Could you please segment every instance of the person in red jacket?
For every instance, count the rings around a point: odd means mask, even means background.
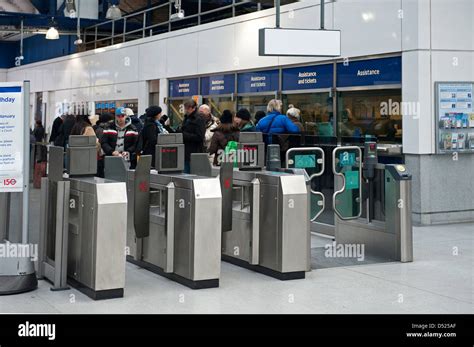
[[[126,162],[130,163],[131,170],[136,166],[136,158],[135,154],[138,137],[137,129],[132,125],[131,120],[126,114],[124,108],[118,108],[116,111],[115,122],[111,124],[108,128],[103,131],[103,135],[101,141],[102,150],[103,150],[106,156],[120,156],[124,158]]]

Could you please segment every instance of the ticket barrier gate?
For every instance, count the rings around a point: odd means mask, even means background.
[[[135,170],[125,170],[120,158],[106,157],[105,168],[105,176],[126,181],[129,201],[129,219],[127,237],[127,260],[136,265],[163,276],[193,289],[219,287],[220,267],[221,222],[222,199],[219,179],[183,173],[184,165],[184,146],[182,142],[182,134],[159,134],[156,149],[156,170],[150,170],[151,156],[140,156]]]
[[[335,236],[336,243],[353,245],[364,244],[365,252],[382,258],[404,262],[413,262],[412,226],[411,221],[411,176],[407,173],[404,165],[394,164],[378,164],[377,159],[377,147],[375,142],[365,142],[363,159],[361,147],[355,146],[336,147],[333,152],[333,165],[332,169],[335,176],[335,190],[332,201],[332,205],[336,215]],[[311,178],[324,173],[324,153],[317,147],[291,148],[287,153],[287,167],[305,168],[313,172]],[[320,192],[312,190],[312,221],[316,220],[323,211],[325,204],[324,197]]]
[[[234,168],[231,182],[232,192],[229,196],[230,201],[223,201],[223,205],[232,210],[230,228],[222,231],[222,260],[283,280],[300,279],[304,278],[309,265],[310,239],[308,209],[308,194],[305,175],[300,172],[296,174],[290,170],[272,171],[264,171],[264,145],[261,133],[241,133],[239,139],[238,168]],[[202,166],[210,165],[206,154],[201,159]],[[191,157],[191,173],[196,168]],[[230,158],[231,167],[236,158]],[[220,168],[224,167],[229,163],[224,162]],[[213,170],[215,176],[217,170]],[[220,181],[226,183],[225,179]],[[279,157],[279,147],[277,151]]]
[[[123,297],[125,282],[125,252],[127,205],[126,186],[122,183],[95,177],[97,165],[96,137],[70,136],[66,157],[68,175],[63,175],[64,161],[64,152],[62,147],[49,146],[49,176],[42,179],[40,219],[40,233],[38,271],[39,277],[49,280],[53,284],[52,291],[69,289],[68,283],[94,300]]]

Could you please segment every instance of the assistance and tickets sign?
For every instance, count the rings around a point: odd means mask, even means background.
[[[25,140],[29,141],[29,139],[25,139],[25,126],[29,126],[25,122],[24,112],[23,83],[0,83],[0,193],[9,192],[22,192],[24,187],[24,164],[25,156],[30,154],[25,153]]]

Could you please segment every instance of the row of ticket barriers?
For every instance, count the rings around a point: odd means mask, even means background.
[[[181,134],[158,135],[155,168],[151,168],[152,156],[141,156],[135,169],[131,171],[120,157],[105,157],[105,178],[96,178],[97,156],[95,138],[71,135],[66,153],[61,147],[50,146],[48,150],[48,176],[42,179],[38,276],[52,283],[52,290],[63,290],[72,285],[93,299],[117,298],[124,296],[126,261],[194,289],[219,287],[222,260],[282,280],[304,279],[311,266],[311,223],[317,220],[327,204],[323,194],[312,187],[311,181],[325,171],[324,151],[317,147],[292,148],[286,152],[282,169],[279,145],[265,145],[261,133],[240,133],[237,151],[225,153],[220,167],[211,166],[207,153],[193,154],[191,158],[191,174],[184,173],[184,146]],[[363,146],[337,147],[333,152],[333,169],[336,185],[331,204],[337,216],[335,242],[345,244],[365,244],[365,253],[372,253],[396,261],[409,262],[413,260],[411,213],[411,178],[403,165],[383,165],[378,163],[376,143],[368,142]],[[373,182],[383,186],[383,203],[373,203]],[[383,221],[376,219],[382,209],[384,216]]]

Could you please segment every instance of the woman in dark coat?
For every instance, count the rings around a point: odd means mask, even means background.
[[[225,150],[226,146],[229,141],[238,141],[239,135],[239,129],[233,125],[233,118],[232,114],[229,110],[225,110],[222,115],[220,119],[221,124],[216,128],[212,130],[214,133],[212,137],[211,142],[209,148],[209,154],[215,156],[213,161],[214,165],[220,165],[218,158],[220,153],[221,153]]]
[[[158,134],[167,134],[171,132],[171,128],[165,126],[159,121],[162,115],[162,111],[161,107],[157,106],[150,106],[146,111],[146,117],[143,128],[140,133],[138,141],[137,152],[137,156],[146,155],[152,155],[152,167],[155,167],[155,156]]]

